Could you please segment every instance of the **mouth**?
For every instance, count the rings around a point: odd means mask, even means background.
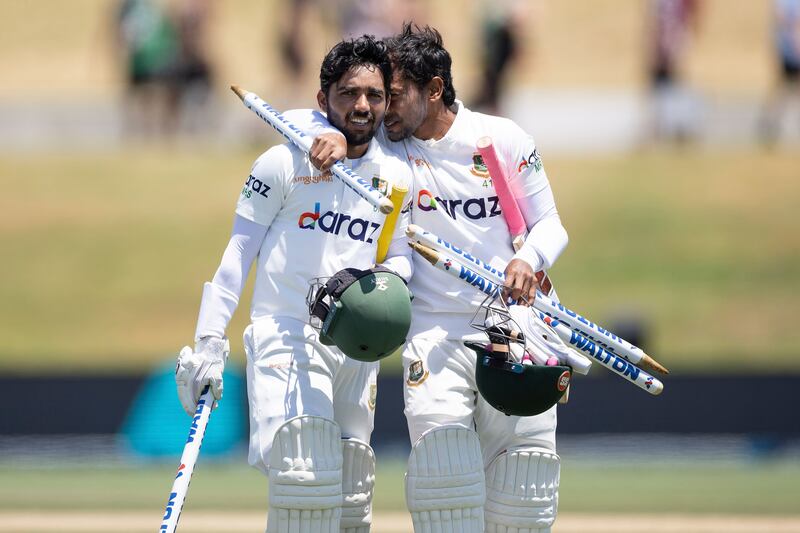
[[[392,117],[392,118],[384,120],[384,125],[387,129],[391,129],[398,125],[400,122],[399,118]]]
[[[368,127],[372,122],[371,117],[367,116],[353,116],[351,115],[348,119],[349,124],[357,128],[361,128]]]

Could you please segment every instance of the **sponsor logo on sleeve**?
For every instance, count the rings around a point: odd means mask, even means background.
[[[256,178],[251,174],[248,178],[242,190],[241,195],[249,200],[254,194],[268,198],[268,191],[272,188],[267,185],[261,180]]]
[[[542,170],[542,163],[541,158],[538,152],[538,149],[534,148],[534,149],[531,153],[527,158],[523,158],[519,164],[517,169],[519,174],[520,173],[531,165],[533,165],[535,171],[538,172]]]

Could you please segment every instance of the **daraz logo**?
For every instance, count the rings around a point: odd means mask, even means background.
[[[305,229],[315,229],[316,223],[320,216],[320,204],[318,201],[315,205],[315,210],[312,214],[311,212],[306,212],[301,215],[298,222],[300,228]]]
[[[418,200],[417,205],[421,210],[426,211],[434,210],[438,207],[435,199],[433,195],[427,189],[421,189],[418,194]]]
[[[323,232],[337,235],[343,235],[348,237],[353,240],[369,243],[373,243],[373,237],[377,230],[381,227],[380,223],[374,222],[357,217],[353,217],[349,214],[332,211],[321,212],[321,206],[319,202],[315,202],[314,212],[305,212],[300,215],[298,222],[298,226],[302,229],[307,229],[314,230],[318,228]]]
[[[417,207],[422,211],[427,212],[441,209],[450,217],[455,220],[464,217],[473,220],[479,220],[502,215],[497,195],[484,198],[469,198],[465,200],[459,199],[444,199],[434,195],[429,191],[425,189],[421,189],[417,195]]]

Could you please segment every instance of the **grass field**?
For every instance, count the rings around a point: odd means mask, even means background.
[[[800,513],[796,504],[800,499],[800,464],[795,462],[715,464],[686,463],[672,464],[647,463],[602,465],[595,462],[567,461],[562,470],[559,531],[800,531]],[[70,468],[25,469],[0,465],[0,531],[101,531],[105,522],[107,531],[146,531],[155,529],[174,474],[172,467]],[[186,531],[259,531],[263,524],[266,502],[266,480],[261,474],[240,464],[206,465],[201,463],[195,472],[182,519]],[[379,458],[375,499],[376,532],[408,531],[402,484],[404,465],[398,460],[383,461]],[[777,529],[766,528],[771,522]]]
[[[800,237],[795,220],[800,193],[800,154],[793,152],[667,150],[613,157],[545,159],[562,218],[570,234],[570,245],[552,272],[564,303],[603,324],[610,326],[621,311],[642,318],[652,334],[646,346],[673,370],[701,370],[719,366],[736,369],[800,368],[796,353],[800,332],[789,326],[800,321],[796,296],[800,283]],[[3,252],[0,298],[1,371],[143,369],[168,357],[192,338],[202,283],[212,276],[229,233],[236,194],[258,151],[226,152],[199,149],[134,148],[118,153],[72,155],[0,154],[0,248]],[[241,352],[240,334],[247,320],[248,296],[244,297],[230,330],[234,352]],[[396,367],[397,361],[389,361],[384,368]]]
[[[761,464],[653,464],[637,462],[633,465],[567,462],[562,469],[560,509],[565,512],[638,512],[795,515],[800,513],[796,505],[800,498],[800,462],[781,461]],[[23,469],[0,465],[0,510],[31,510],[72,511],[98,509],[128,511],[161,508],[165,502],[174,476],[174,466],[149,466],[46,468]],[[242,462],[234,464],[202,464],[202,460],[193,477],[186,511],[260,510],[266,500],[266,477]],[[383,461],[379,460],[375,506],[378,511],[405,510],[402,479],[405,465],[399,460]]]

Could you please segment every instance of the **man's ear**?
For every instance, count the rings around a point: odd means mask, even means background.
[[[320,89],[317,95],[317,99],[318,105],[321,111],[327,113],[327,98],[324,92]]]
[[[443,95],[444,87],[444,82],[442,78],[438,76],[434,76],[428,84],[427,91],[428,89],[428,100],[432,102],[441,99]]]

